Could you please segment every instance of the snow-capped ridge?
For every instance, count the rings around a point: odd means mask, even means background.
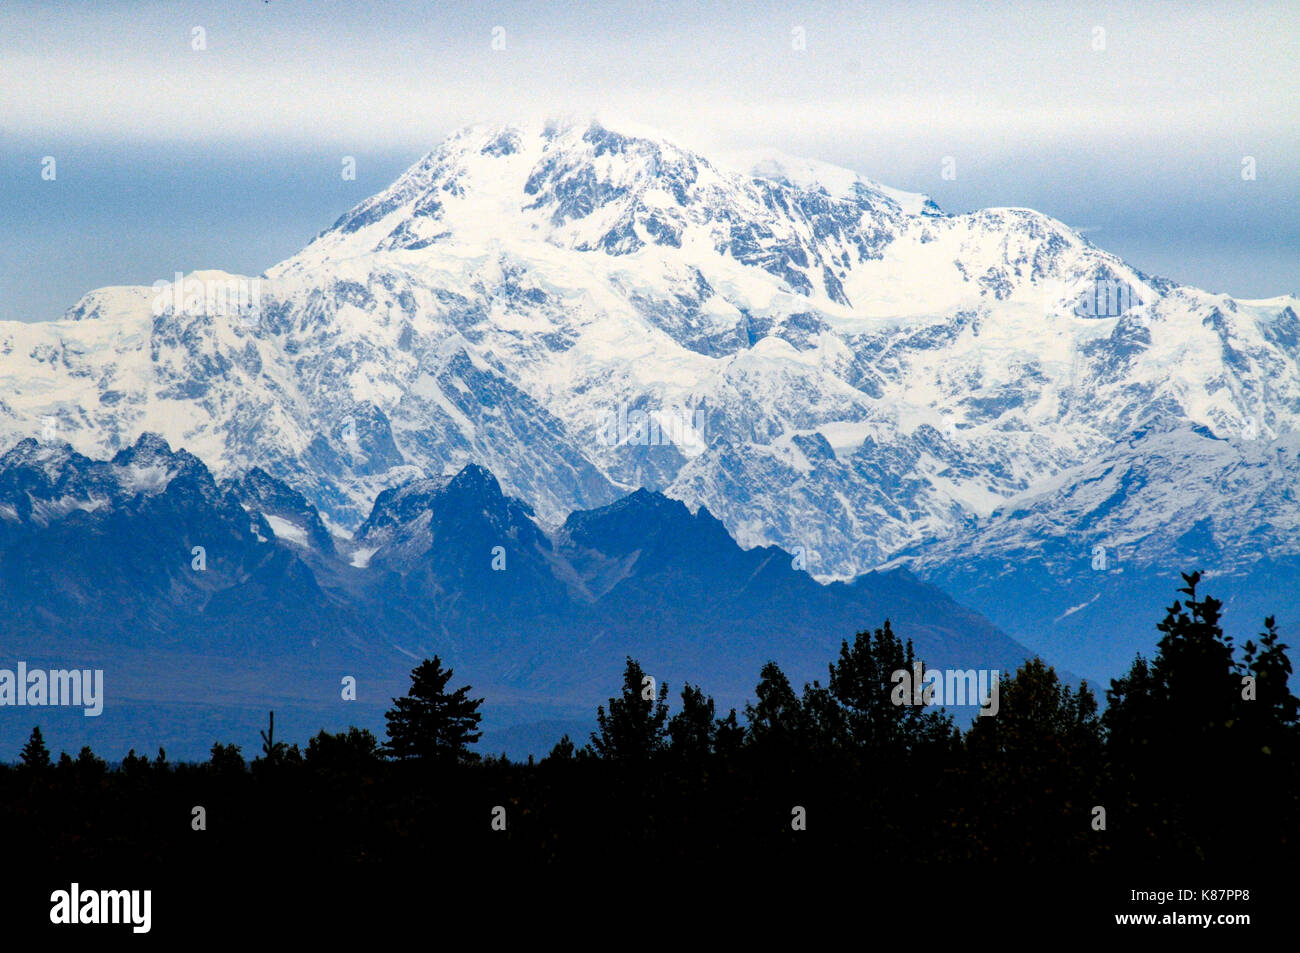
[[[930,196],[896,189],[874,181],[843,167],[816,160],[792,156],[776,150],[756,150],[736,153],[729,157],[730,164],[754,177],[773,181],[807,191],[822,191],[831,197],[848,201],[857,200],[865,192],[879,193],[895,203],[905,214],[912,215],[941,216],[943,212]]]
[[[1103,459],[1122,469],[1165,431],[1213,434],[1196,467],[1169,470],[1216,526],[1234,522],[1206,478],[1231,479],[1231,454],[1241,460],[1300,428],[1300,320],[1294,295],[1239,301],[1150,276],[1042,213],[1012,207],[943,216],[865,177],[822,163],[771,156],[757,168],[736,168],[641,129],[582,120],[465,128],[447,138],[383,191],[351,208],[300,252],[257,277],[257,312],[190,313],[184,302],[156,310],[153,287],[100,289],[86,294],[64,321],[0,324],[0,444],[24,455],[61,442],[86,458],[107,459],[134,445],[124,479],[146,495],[176,482],[174,471],[149,465],[149,432],[203,460],[221,491],[191,473],[202,493],[233,493],[264,535],[324,532],[359,560],[376,501],[417,508],[472,463],[491,473],[499,494],[527,502],[539,526],[558,527],[573,511],[598,509],[643,486],[716,517],[745,547],[802,548],[811,574],[845,579],[927,542],[964,535],[1014,501],[1031,498],[1070,484]],[[320,531],[295,501],[233,485],[256,468],[294,488],[320,514]],[[226,285],[240,277],[202,270],[164,278]],[[1134,488],[1135,507],[1161,512],[1159,487]],[[1260,484],[1284,511],[1291,505],[1277,480]],[[43,502],[94,500],[45,488]]]

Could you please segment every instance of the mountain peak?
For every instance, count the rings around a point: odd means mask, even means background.
[[[467,464],[450,478],[445,485],[445,492],[450,493],[471,494],[490,501],[496,501],[503,498],[502,490],[495,476],[487,468],[472,462]]]
[[[526,517],[531,517],[531,510],[522,502],[505,496],[495,476],[481,464],[469,463],[453,475],[439,478],[421,477],[384,490],[377,496],[370,516],[358,531],[357,539],[371,535],[375,530],[388,526],[413,522],[425,513],[474,510],[495,517],[517,507]]]
[[[32,437],[24,437],[7,450],[0,458],[0,471],[28,463],[47,454],[55,449],[38,441]]]
[[[899,190],[871,180],[851,170],[822,161],[794,156],[775,150],[737,152],[730,157],[731,164],[752,176],[808,192],[819,192],[840,201],[862,201],[874,196],[883,196],[894,203],[906,214],[936,217],[943,214],[938,205],[927,195]]]
[[[206,478],[207,468],[199,459],[182,448],[173,450],[167,440],[159,434],[147,431],[141,433],[135,443],[120,450],[113,456],[111,462],[113,466],[139,472],[150,471],[155,477],[148,482],[155,486],[161,480],[163,486],[178,474],[202,471]]]
[[[172,450],[167,440],[159,434],[147,431],[141,433],[134,444],[122,449],[117,456],[126,459],[134,459],[168,457],[172,456]]]
[[[641,488],[614,502],[599,508],[571,513],[562,526],[563,537],[580,546],[589,546],[598,538],[607,552],[623,555],[636,551],[657,550],[659,558],[669,560],[694,558],[716,553],[729,554],[735,544],[723,525],[703,505],[694,513],[681,501],[658,492]]]
[[[355,206],[297,256],[268,271],[269,276],[305,275],[331,262],[377,255],[398,256],[439,249],[457,258],[500,252],[531,258],[553,255],[555,247],[618,258],[642,254],[673,274],[699,267],[698,256],[703,251],[729,273],[739,267],[766,270],[784,292],[842,305],[850,304],[842,282],[854,260],[863,261],[915,214],[938,214],[926,197],[892,190],[833,166],[786,158],[782,175],[770,170],[767,178],[717,166],[701,155],[640,127],[606,125],[598,119],[566,119],[537,124],[464,127],[419,161],[387,189]]]

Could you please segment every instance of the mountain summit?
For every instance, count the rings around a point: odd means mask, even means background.
[[[8,384],[0,409],[0,438],[8,446],[27,436],[68,442],[86,456],[110,456],[150,430],[194,451],[222,480],[257,468],[299,490],[336,530],[358,528],[378,494],[422,474],[450,475],[475,462],[549,526],[643,487],[710,511],[744,545],[800,550],[818,578],[847,578],[935,541],[960,539],[1000,513],[995,532],[1005,540],[1008,514],[1032,510],[1036,523],[1065,526],[1066,558],[1086,561],[1092,541],[1074,532],[1079,497],[1053,491],[1085,479],[1099,461],[1153,453],[1140,436],[1174,432],[1215,446],[1189,455],[1224,473],[1232,448],[1294,430],[1300,407],[1297,298],[1241,301],[1148,276],[1042,213],[1009,208],[946,216],[930,201],[826,164],[771,154],[729,168],[662,139],[584,122],[460,130],[381,193],[360,203],[298,253],[255,279],[201,271],[159,288],[109,288],[89,293],[61,322],[0,324],[0,367]],[[1162,512],[1161,495],[1174,492],[1207,522],[1198,535],[1142,529],[1123,541],[1148,563],[1169,557],[1168,540],[1227,536],[1222,495],[1194,465],[1169,469],[1178,486],[1132,485],[1125,512]],[[1219,556],[1248,560],[1250,552],[1229,542]]]

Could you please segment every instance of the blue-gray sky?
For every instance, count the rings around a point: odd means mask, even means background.
[[[892,186],[930,193],[949,212],[996,205],[1030,206],[1056,216],[1146,271],[1247,298],[1300,292],[1300,87],[1294,63],[1300,35],[1300,7],[1294,3],[885,2],[591,3],[306,2],[30,3],[4,0],[0,13],[0,320],[55,318],[89,289],[109,284],[145,283],[203,266],[253,274],[286,257],[464,123],[587,113],[648,125],[705,154],[768,147],[839,163]],[[357,157],[356,181],[339,176],[343,155]],[[40,177],[45,155],[57,160],[54,182]],[[945,156],[955,159],[956,179],[940,177]],[[1246,156],[1254,158],[1255,180],[1241,177]],[[206,49],[195,49],[195,28],[202,28]]]

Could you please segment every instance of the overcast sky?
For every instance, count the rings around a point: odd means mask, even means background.
[[[1144,270],[1245,298],[1300,292],[1300,87],[1296,64],[1300,3],[763,3],[472,3],[327,0],[211,3],[5,3],[0,13],[0,320],[55,318],[93,286],[152,281],[203,266],[255,274],[298,249],[347,209],[385,185],[459,124],[570,114],[636,121],[708,154],[767,147],[842,164],[888,185],[931,194],[947,212],[1001,205],[1034,207],[1061,219]],[[343,155],[357,157],[356,181],[338,175]],[[45,155],[57,160],[55,181],[40,177]],[[954,158],[956,179],[940,177],[946,156]],[[1245,157],[1254,159],[1255,179],[1242,179]],[[193,49],[199,27],[207,49]]]

